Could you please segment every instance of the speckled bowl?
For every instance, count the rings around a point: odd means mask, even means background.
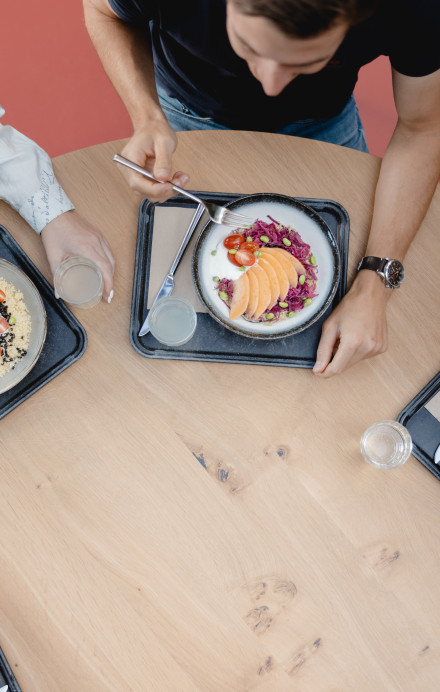
[[[40,356],[45,341],[47,325],[45,307],[38,291],[33,283],[24,272],[15,265],[5,260],[0,258],[0,275],[6,281],[12,284],[23,293],[24,301],[28,309],[31,320],[31,330],[29,343],[27,354],[20,360],[16,363],[15,367],[0,378],[0,395],[17,385],[32,369]]]
[[[341,271],[339,250],[336,241],[324,220],[311,208],[293,198],[276,194],[257,194],[238,199],[226,206],[251,218],[264,220],[268,214],[283,224],[292,226],[297,230],[304,241],[310,245],[313,253],[317,260],[318,275],[316,288],[318,295],[309,306],[305,307],[293,317],[274,323],[253,323],[241,317],[233,321],[229,319],[229,309],[219,297],[212,279],[217,273],[215,269],[215,258],[211,255],[212,251],[225,236],[233,231],[229,228],[209,221],[204,227],[196,241],[192,262],[193,281],[199,297],[212,317],[230,331],[247,337],[259,339],[277,339],[287,337],[305,330],[319,319],[331,304],[339,284]]]

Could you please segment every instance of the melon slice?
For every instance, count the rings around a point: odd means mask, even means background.
[[[304,275],[306,274],[306,270],[302,263],[294,256],[290,253],[288,252],[286,253],[289,259],[292,263],[298,275]]]
[[[244,313],[249,303],[249,280],[246,273],[233,282],[233,293],[230,308],[229,318],[232,320],[236,319]]]
[[[265,250],[276,251],[272,254],[276,254],[277,257],[280,252],[289,260],[296,270],[297,274],[301,274],[305,275],[306,271],[302,263],[293,255],[289,252],[281,248],[264,248]]]
[[[272,266],[277,276],[278,281],[279,285],[279,297],[281,301],[284,301],[286,297],[290,287],[289,280],[287,275],[280,263],[277,259],[276,256],[269,253],[263,253],[262,249],[262,256],[259,260],[263,259]]]
[[[260,317],[263,312],[269,307],[271,299],[271,291],[268,277],[265,271],[257,264],[251,270],[257,278],[259,287],[259,296],[258,303],[253,316],[256,318]]]
[[[264,270],[268,277],[271,294],[270,302],[269,307],[271,307],[278,301],[280,294],[280,284],[275,270],[271,264],[262,256],[259,260],[258,265]]]
[[[291,286],[296,287],[298,282],[298,276],[296,271],[293,265],[285,255],[291,254],[280,248],[265,248],[267,247],[261,249],[262,255],[263,256],[268,253],[269,254],[274,255],[279,262],[286,273]]]
[[[258,305],[259,299],[259,282],[253,268],[246,272],[246,276],[248,277],[249,285],[249,301],[247,307],[245,311],[248,317],[253,317]]]

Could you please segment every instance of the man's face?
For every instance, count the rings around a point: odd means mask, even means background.
[[[277,96],[294,79],[301,74],[310,74],[320,71],[331,59],[342,42],[349,27],[343,22],[316,37],[305,39],[292,38],[285,35],[269,20],[262,17],[251,16],[240,13],[235,7],[233,0],[228,0],[226,28],[232,48],[240,57],[247,61],[251,73],[261,82],[264,92],[269,96]]]

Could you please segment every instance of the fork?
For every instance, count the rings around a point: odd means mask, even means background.
[[[159,183],[169,182],[175,190],[202,205],[206,210],[211,220],[215,223],[235,227],[235,228],[253,224],[254,220],[241,214],[232,211],[225,207],[220,206],[214,203],[203,201],[195,195],[175,184],[170,181],[164,181],[157,179],[154,175],[144,168],[118,154],[114,154],[113,160]]]

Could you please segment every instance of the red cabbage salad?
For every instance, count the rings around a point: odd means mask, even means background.
[[[257,263],[261,255],[260,250],[265,247],[270,248],[280,248],[288,252],[301,262],[305,270],[305,275],[298,275],[298,282],[296,287],[290,286],[287,294],[283,301],[280,299],[270,306],[257,318],[245,314],[241,315],[248,321],[259,323],[272,323],[292,317],[309,305],[318,294],[316,290],[317,278],[317,264],[310,245],[305,242],[293,227],[283,225],[268,215],[269,222],[258,219],[250,226],[240,227],[222,241],[226,249],[234,244],[227,242],[231,238],[236,238],[238,233],[243,239],[243,243],[239,245],[234,245],[240,249],[232,249],[233,255],[227,258],[233,262],[235,258],[246,256],[241,252],[249,247],[254,257],[252,264]],[[221,300],[230,308],[234,287],[234,280],[226,278],[217,277],[213,277],[215,287]],[[244,271],[250,268],[251,261],[242,261],[246,266],[239,267],[240,263],[236,262],[240,269]],[[227,249],[228,254],[232,251]]]

